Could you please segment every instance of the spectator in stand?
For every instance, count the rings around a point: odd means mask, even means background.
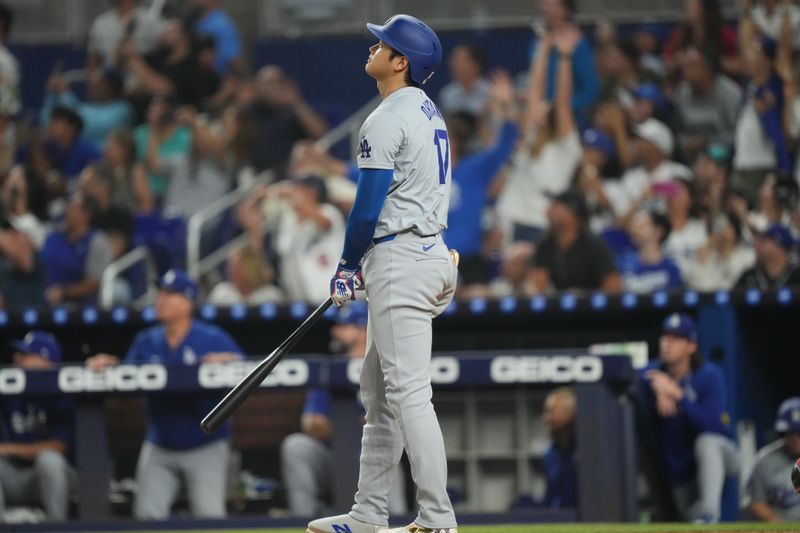
[[[621,279],[610,251],[603,241],[592,234],[587,227],[588,209],[584,198],[579,192],[567,191],[554,198],[547,212],[551,227],[534,254],[529,280],[531,292],[536,293],[550,292],[554,290],[599,290],[609,293],[618,293],[621,289]]]
[[[0,109],[4,115],[14,116],[21,110],[20,91],[20,73],[19,64],[6,45],[7,40],[14,20],[14,13],[5,3],[0,3]]]
[[[295,516],[312,516],[330,512],[336,468],[330,443],[331,435],[334,430],[332,416],[332,393],[326,388],[310,388],[307,393],[301,419],[301,431],[287,436],[281,444],[281,465],[290,513]],[[336,323],[331,329],[332,344],[337,344],[348,359],[363,360],[366,350],[368,313],[365,303],[358,301],[349,303],[340,309],[335,319]],[[405,490],[405,470],[399,467],[388,495],[389,513],[394,517],[408,512]],[[363,418],[363,406],[360,412]]]
[[[268,218],[266,222],[272,244],[280,259],[281,285],[289,300],[317,303],[329,296],[326,286],[319,281],[330,278],[330,272],[334,270],[344,237],[344,219],[340,211],[328,202],[324,179],[314,176],[304,178],[283,182],[263,188],[246,200],[242,209],[246,213],[262,209]]]
[[[282,291],[275,285],[276,277],[275,269],[264,257],[262,250],[248,246],[234,252],[229,256],[226,266],[227,281],[223,281],[215,285],[207,299],[208,303],[225,306],[230,306],[236,304],[258,305],[269,302],[280,302],[284,299]]]
[[[231,424],[227,423],[211,436],[203,434],[198,423],[221,398],[220,393],[166,394],[148,398],[147,407],[149,420],[146,437],[139,455],[136,473],[138,488],[134,504],[134,516],[140,520],[167,520],[181,485],[185,486],[191,515],[198,518],[224,518],[226,514],[225,495],[230,448]],[[125,364],[143,364],[156,363],[168,366],[195,367],[199,364],[215,364],[242,360],[241,350],[230,336],[218,327],[193,318],[194,303],[198,293],[198,287],[184,271],[170,270],[162,277],[155,307],[160,324],[140,332],[133,342],[124,360]],[[87,359],[86,366],[97,372],[120,363],[120,358],[107,354],[99,354]]]
[[[46,132],[41,144],[41,149],[50,166],[66,179],[66,184],[73,183],[84,169],[100,157],[99,149],[91,142],[81,136],[83,128],[83,120],[74,110],[61,106],[57,106],[52,110],[49,123],[46,128]],[[38,148],[33,141],[19,150],[16,157],[18,164],[26,161]]]
[[[690,47],[683,53],[680,66],[683,80],[678,86],[675,92],[674,102],[677,113],[679,135],[678,140],[679,148],[684,160],[691,161],[710,143],[733,145],[735,129],[742,98],[742,91],[735,82],[723,74],[717,72],[713,58],[694,47]]]
[[[590,222],[590,228],[594,233],[598,233],[613,224],[613,214],[610,209],[610,205],[604,190],[604,183],[612,177],[605,174],[610,163],[614,161],[616,153],[614,140],[600,129],[591,128],[584,131],[582,138],[582,157],[575,181],[577,187],[585,197],[591,213]]]
[[[795,50],[800,48],[800,8],[791,2],[776,0],[743,0],[742,5],[743,9],[740,21],[740,32],[745,35],[742,40],[748,39],[755,35],[765,36],[777,41],[781,38],[781,34],[788,29],[791,39],[792,46]]]
[[[525,143],[516,151],[507,181],[498,201],[497,212],[506,235],[506,239],[514,242],[523,240],[536,244],[547,227],[547,194],[559,194],[568,188],[580,161],[581,153],[580,139],[571,104],[573,67],[572,62],[573,52],[583,38],[576,28],[568,27],[540,39],[534,64],[529,96],[530,122]],[[548,62],[551,55],[551,48],[558,51],[558,91],[553,106],[545,100]],[[559,3],[554,0],[542,4]]]
[[[576,395],[573,389],[568,387],[561,387],[550,392],[545,399],[543,417],[552,441],[550,446],[542,458],[542,467],[546,485],[546,489],[543,503],[544,507],[551,509],[564,508],[577,508],[578,502],[577,467],[575,456],[576,449],[575,434]]]
[[[82,102],[69,88],[68,84],[61,74],[57,73],[51,76],[47,85],[48,90],[40,114],[42,123],[47,124],[54,106],[62,106],[74,110],[83,120],[83,137],[92,142],[98,149],[102,147],[106,138],[112,130],[131,127],[133,119],[133,108],[123,97],[123,80],[118,72],[110,69],[92,72],[88,81],[88,102]]]
[[[664,465],[675,503],[680,514],[686,521],[715,522],[719,520],[724,479],[739,472],[739,461],[730,418],[725,406],[726,398],[724,377],[717,367],[705,361],[698,350],[698,332],[695,323],[689,315],[674,313],[665,319],[660,340],[660,357],[641,371],[639,383],[639,403],[645,415],[644,421],[652,426],[645,429],[649,435],[653,435],[660,461]]]
[[[478,45],[472,44],[460,44],[453,48],[449,60],[449,70],[452,81],[442,88],[439,94],[439,107],[443,113],[448,114],[464,111],[479,117],[483,112],[490,94],[490,82],[484,76],[488,61],[486,51]]]
[[[503,249],[502,254],[501,275],[492,281],[489,289],[491,296],[498,298],[508,296],[519,297],[529,295],[530,291],[528,280],[529,266],[534,255],[535,247],[529,242],[516,242]]]
[[[758,193],[758,211],[747,213],[746,207],[738,206],[740,216],[744,216],[750,233],[755,234],[762,233],[770,224],[781,224],[792,228],[792,216],[798,205],[798,185],[791,178],[781,177],[769,174]]]
[[[708,244],[698,250],[696,259],[690,267],[686,269],[685,276],[687,286],[702,292],[707,292],[732,289],[744,272],[752,267],[755,262],[755,252],[752,246],[746,243],[743,238],[743,223],[739,217],[731,212],[722,212],[714,218],[711,226],[712,232]]]
[[[508,74],[498,72],[493,75],[490,90],[489,106],[495,119],[502,124],[493,147],[472,154],[468,154],[466,145],[471,137],[470,128],[451,127],[453,115],[448,116],[448,130],[450,134],[452,185],[447,229],[444,238],[450,247],[458,250],[461,258],[459,271],[462,278],[460,290],[485,289],[490,277],[488,260],[480,254],[483,241],[482,215],[487,203],[487,189],[492,179],[506,162],[515,148],[517,133],[514,86]]]
[[[47,228],[38,217],[29,210],[29,202],[28,185],[25,168],[19,165],[12,168],[2,185],[0,196],[2,203],[3,220],[0,220],[0,286],[0,293],[7,309],[13,309],[44,305],[43,295],[44,289],[42,263],[39,259],[39,253],[47,235]]]
[[[786,473],[791,471],[800,452],[800,397],[792,397],[782,402],[778,409],[774,427],[780,438],[760,449],[756,457],[755,464],[747,485],[748,510],[757,519],[767,522],[800,522],[800,496],[795,489]]]
[[[214,41],[209,38],[193,38],[178,20],[171,20],[165,27],[159,50],[155,53],[148,56],[140,55],[131,41],[127,41],[120,47],[120,56],[123,60],[125,68],[133,74],[138,83],[130,90],[138,100],[165,94],[172,94],[179,105],[190,105],[198,109],[216,93],[220,86],[220,77],[213,69],[213,60],[215,56]]]
[[[678,289],[682,287],[683,283],[679,269],[671,259],[665,257],[662,251],[662,246],[670,234],[670,223],[663,215],[648,211],[642,210],[633,217],[629,230],[637,251],[623,256],[618,263],[624,289],[631,292],[645,294],[660,290]]]
[[[678,265],[684,277],[697,258],[698,251],[708,243],[708,234],[706,222],[697,216],[695,201],[695,192],[693,182],[686,178],[680,178],[660,185],[656,192],[666,197],[666,213],[671,229],[670,233],[663,246],[665,254]]]
[[[664,55],[669,71],[676,72],[680,66],[682,53],[687,48],[691,46],[704,51],[712,58],[714,64],[719,64],[725,72],[737,73],[739,69],[737,54],[737,38],[736,31],[725,24],[718,0],[686,0],[685,5],[682,24],[674,29],[664,46]]]
[[[674,149],[674,138],[668,127],[657,119],[649,119],[634,128],[637,139],[635,150],[640,165],[625,172],[619,181],[605,183],[605,193],[616,216],[624,222],[643,205],[652,199],[654,194],[654,185],[671,181],[677,177],[689,177],[692,173],[687,167],[670,159]]]
[[[539,0],[539,9],[544,25],[537,32],[538,40],[533,44],[531,52],[531,87],[535,84],[534,76],[535,64],[538,60],[540,45],[548,45],[544,57],[546,75],[543,79],[546,87],[540,100],[552,102],[557,99],[558,87],[560,80],[557,76],[560,61],[568,58],[574,87],[570,92],[571,107],[580,122],[588,120],[588,114],[599,94],[599,82],[589,41],[581,34],[573,21],[576,11],[576,4],[574,0]],[[566,38],[558,35],[564,33],[568,34],[567,40],[573,41],[575,32],[578,32],[577,42],[566,52],[550,45],[557,40],[561,41]]]
[[[325,120],[304,101],[295,81],[290,79],[278,66],[269,65],[262,68],[257,75],[254,101],[243,114],[242,130],[251,132],[249,141],[243,149],[247,155],[247,159],[257,171],[270,170],[274,171],[278,179],[284,178],[294,143],[304,139],[318,139],[328,130]]]
[[[63,396],[40,398],[5,396],[2,402],[2,426],[3,440],[0,444],[0,517],[4,512],[7,505],[22,505],[36,503],[44,507],[48,522],[65,522],[68,518],[70,491],[77,487],[77,476],[68,459],[72,451],[74,431],[73,410],[72,401]],[[42,331],[29,331],[22,340],[12,341],[14,367],[32,371],[55,368],[62,361],[62,351],[55,338],[49,333]]]
[[[151,213],[155,209],[154,200],[143,164],[136,162],[136,144],[133,136],[128,130],[114,130],[108,136],[103,147],[103,157],[99,163],[91,167],[91,171],[96,174],[96,178],[106,183],[110,195],[109,204],[115,207],[123,209],[134,215]]]
[[[65,212],[63,230],[51,232],[46,240],[41,253],[41,257],[45,270],[45,299],[49,304],[54,305],[68,302],[91,303],[95,301],[103,272],[112,260],[112,250],[105,235],[93,227],[92,222],[100,207],[94,199],[78,191],[71,196]]]
[[[758,191],[769,173],[777,169],[784,174],[791,174],[792,166],[783,131],[783,93],[782,81],[773,68],[776,50],[776,42],[768,38],[764,37],[750,42],[744,50],[745,67],[750,80],[747,87],[745,100],[736,125],[735,134],[735,145],[736,149],[733,162],[732,186],[743,191],[751,202],[754,202]]]
[[[633,102],[632,91],[642,83],[641,75],[638,69],[639,62],[638,51],[634,43],[630,40],[615,40],[601,47],[598,54],[597,65],[602,87],[601,96],[603,100],[613,99],[619,102],[624,108],[630,108]]]
[[[214,61],[214,69],[221,76],[233,72],[243,71],[244,67],[244,52],[239,33],[232,19],[220,7],[220,0],[190,0],[190,5],[194,11],[191,17],[193,21],[192,28],[197,34],[209,36],[213,39],[217,52]]]
[[[156,205],[161,205],[169,184],[170,172],[175,165],[183,163],[189,158],[192,145],[192,131],[178,122],[176,114],[176,100],[168,95],[157,95],[151,102],[147,112],[147,122],[137,127],[134,131],[137,161],[142,163],[148,175],[148,183],[152,194],[156,201]]]
[[[800,270],[794,262],[792,256],[796,243],[794,238],[788,228],[779,224],[772,224],[761,234],[757,237],[755,245],[756,259],[755,266],[744,272],[736,284],[736,288],[756,288],[763,291],[776,289],[786,286],[795,286],[800,284]]]
[[[726,209],[725,203],[728,186],[731,151],[728,146],[712,143],[705,148],[695,159],[692,168],[695,179],[696,196],[695,200],[698,208],[707,220],[712,220]]]
[[[652,81],[648,81],[633,89],[631,94],[633,98],[633,104],[629,111],[630,117],[634,124],[641,124],[652,118],[662,120],[667,102],[659,85]]]
[[[93,21],[89,33],[88,51],[89,57],[89,71],[104,67],[119,66],[119,47],[125,40],[132,39],[137,52],[142,55],[149,54],[155,50],[161,37],[164,23],[159,14],[150,9],[138,5],[140,0],[112,0],[114,6],[100,15]]]
[[[666,77],[666,66],[660,53],[660,44],[665,41],[663,26],[656,23],[646,23],[638,26],[635,31],[633,38],[635,44],[638,51],[639,58],[639,68],[645,77],[649,79],[662,80]]]

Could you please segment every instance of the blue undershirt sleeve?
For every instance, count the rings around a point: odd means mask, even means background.
[[[347,222],[341,265],[352,270],[356,269],[374,236],[375,228],[393,177],[393,171],[381,169],[360,169],[356,197]]]

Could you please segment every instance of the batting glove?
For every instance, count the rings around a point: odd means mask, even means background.
[[[348,269],[340,265],[337,269],[335,274],[331,281],[330,287],[331,297],[334,304],[338,307],[347,301],[356,299],[355,291],[362,285],[363,281],[360,268],[356,269]]]

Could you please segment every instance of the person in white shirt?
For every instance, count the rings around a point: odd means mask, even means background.
[[[743,240],[743,224],[740,218],[732,212],[726,211],[718,215],[712,222],[712,232],[708,244],[697,251],[696,258],[685,272],[685,279],[687,286],[702,292],[707,292],[732,289],[743,273],[755,264],[755,250]]]
[[[88,48],[90,69],[105,66],[117,66],[119,46],[127,39],[132,38],[139,53],[143,55],[155,50],[159,42],[166,22],[158,14],[147,8],[138,6],[139,0],[113,0],[114,6],[97,17],[92,23],[89,34]]]
[[[693,215],[694,199],[694,187],[692,182],[684,177],[672,180],[670,189],[665,190],[666,202],[666,213],[672,229],[663,246],[665,254],[677,264],[684,278],[697,258],[697,251],[708,244],[708,233],[705,222]]]
[[[800,9],[792,3],[779,0],[764,0],[756,1],[754,6],[752,0],[745,0],[745,12],[742,22],[753,25],[754,29],[760,34],[775,40],[780,38],[784,25],[788,23],[791,32],[794,50],[800,48]]]
[[[21,110],[20,91],[20,71],[18,62],[6,46],[6,40],[10,31],[14,16],[13,12],[6,5],[0,4],[0,114],[11,116],[17,114]]]
[[[605,194],[616,216],[624,222],[654,196],[653,185],[666,183],[678,177],[691,178],[691,171],[685,166],[670,159],[674,149],[674,136],[665,124],[655,119],[647,119],[636,127],[635,132],[637,139],[636,150],[639,160],[639,165],[625,172],[619,181],[609,181],[604,184]]]
[[[507,240],[511,242],[526,241],[536,243],[548,226],[547,211],[550,204],[549,196],[563,193],[569,186],[581,161],[582,147],[571,105],[572,85],[573,80],[571,55],[582,36],[576,28],[558,33],[556,37],[545,36],[541,38],[534,64],[533,82],[529,94],[530,109],[528,113],[529,127],[527,139],[514,156],[506,184],[499,198],[497,212]],[[557,88],[554,105],[544,101],[548,59],[553,48],[558,51]]]
[[[454,47],[449,59],[449,70],[452,81],[442,88],[439,94],[439,107],[443,113],[448,114],[463,111],[476,115],[482,114],[489,96],[490,83],[483,75],[487,65],[487,56],[485,50],[474,44],[461,44]]]
[[[215,305],[228,306],[244,303],[250,305],[258,305],[269,302],[279,302],[283,301],[283,295],[279,288],[274,285],[275,272],[264,256],[262,250],[247,245],[244,249],[233,252],[228,259],[226,267],[227,280],[221,282],[214,286],[208,298],[208,302]]]
[[[277,216],[272,234],[272,243],[280,258],[279,265],[281,286],[289,300],[318,304],[330,296],[328,288],[331,273],[336,267],[344,241],[345,220],[340,211],[328,202],[326,185],[322,178],[312,176],[278,184],[267,190],[290,203],[290,207]]]

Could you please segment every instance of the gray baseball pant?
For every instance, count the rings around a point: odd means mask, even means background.
[[[281,445],[281,457],[283,477],[290,511],[293,516],[324,516],[333,513],[326,500],[332,494],[334,474],[334,458],[331,449],[321,442],[303,433],[295,433],[286,437]],[[405,490],[405,477],[403,469],[399,469],[389,494],[389,513],[394,516],[405,515],[408,511]]]
[[[38,503],[42,505],[49,521],[60,522],[67,520],[70,488],[75,485],[76,474],[63,455],[53,450],[45,450],[40,453],[30,466],[17,464],[6,458],[0,458],[0,520],[7,504],[23,504]]]
[[[457,270],[440,235],[424,238],[405,232],[391,241],[373,246],[366,254],[363,266],[369,312],[366,355],[361,374],[361,393],[366,412],[366,423],[363,430],[358,489],[351,515],[355,519],[375,525],[388,524],[388,496],[404,447],[409,457],[412,476],[417,487],[418,516],[414,522],[426,528],[456,528],[455,515],[447,493],[447,467],[443,437],[432,402],[430,367],[432,344],[432,319],[440,314],[451,302],[456,288]]]
[[[724,483],[726,479],[739,473],[740,464],[736,445],[728,438],[722,435],[713,433],[701,433],[695,440],[694,451],[697,468],[696,480],[674,488],[673,493],[678,510],[683,517],[691,521],[703,519],[720,520],[721,501]]]
[[[228,441],[221,439],[193,449],[177,451],[163,448],[147,441],[143,443],[137,466],[137,493],[134,505],[134,515],[137,519],[148,520],[167,519],[182,482],[185,487],[192,516],[200,518],[220,518],[226,516],[225,497],[230,446]]]

